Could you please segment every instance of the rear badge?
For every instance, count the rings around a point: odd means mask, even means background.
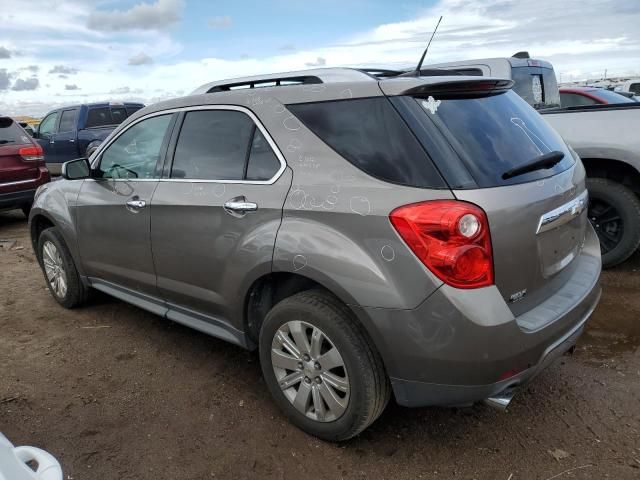
[[[509,298],[509,303],[514,303],[523,299],[527,293],[527,289],[524,289],[519,291],[512,294]]]

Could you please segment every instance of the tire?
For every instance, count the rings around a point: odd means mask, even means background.
[[[261,366],[266,383],[275,401],[292,423],[304,431],[321,439],[329,441],[343,441],[357,435],[378,418],[388,403],[390,396],[390,385],[380,356],[368,340],[363,328],[357,323],[349,309],[332,295],[318,290],[310,290],[293,295],[274,306],[267,315],[261,328],[259,342]],[[289,342],[299,345],[301,330],[305,335],[308,345],[321,345],[319,356],[313,348],[306,350],[311,354],[311,358],[291,355],[281,340],[284,331]],[[290,378],[300,376],[299,381],[292,381],[282,388],[280,384],[284,377]],[[299,395],[307,400],[299,410],[293,402]],[[287,368],[280,368],[282,360],[274,362],[273,358],[279,358],[284,352]],[[329,368],[328,363],[339,364],[341,359],[343,366]],[[347,385],[347,392],[334,387]],[[321,342],[313,342],[313,338],[320,338]],[[319,365],[325,358],[325,367]],[[298,336],[294,337],[293,331],[298,331]]]
[[[88,294],[88,289],[82,282],[76,268],[71,255],[62,236],[54,226],[43,231],[39,237],[37,255],[48,287],[55,300],[64,307],[70,309],[81,305],[86,301]],[[55,280],[55,272],[52,279],[51,272],[52,261],[54,267],[58,267],[58,284]],[[60,287],[63,282],[65,288]]]
[[[586,182],[590,197],[589,212],[589,218],[600,240],[603,268],[610,268],[623,262],[633,254],[640,245],[640,200],[636,194],[623,185],[612,180],[601,178],[588,178]]]

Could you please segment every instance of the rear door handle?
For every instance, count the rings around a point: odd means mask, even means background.
[[[146,202],[143,200],[137,199],[134,197],[135,198],[126,202],[126,206],[128,210],[134,212],[132,213],[136,213],[140,210],[146,207]]]
[[[258,205],[255,203],[247,201],[243,195],[242,197],[236,197],[224,203],[224,209],[229,213],[235,216],[244,216],[248,212],[253,212],[258,210]]]

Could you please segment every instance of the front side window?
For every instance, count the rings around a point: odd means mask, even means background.
[[[146,119],[132,126],[119,136],[102,154],[99,167],[100,177],[105,178],[111,178],[138,179],[151,178],[155,176],[156,166],[162,154],[163,148],[166,144],[168,127],[173,115],[167,114]]]
[[[203,110],[188,112],[185,116],[176,147],[171,174],[171,178],[218,180],[243,180],[250,142],[254,132],[255,124],[247,115],[241,112],[229,110]]]
[[[75,124],[76,110],[66,110],[62,112],[62,113],[58,130],[59,133],[71,132],[74,131]]]
[[[38,130],[39,136],[43,138],[47,138],[51,136],[55,131],[56,124],[58,116],[58,112],[54,112],[46,117],[41,123]]]

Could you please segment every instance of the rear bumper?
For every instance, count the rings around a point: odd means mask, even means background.
[[[558,292],[535,308],[538,314],[545,311],[548,317],[537,330],[528,329],[530,316],[514,317],[495,286],[481,289],[462,291],[444,285],[415,310],[398,310],[357,308],[356,312],[367,327],[383,357],[398,403],[407,406],[439,405],[444,406],[472,404],[529,381],[561,355],[574,346],[587,320],[597,305],[601,292],[599,284],[600,266],[599,243],[590,227],[583,251],[574,261],[572,276],[569,281],[576,287]],[[573,295],[571,302],[566,302],[566,295]]]
[[[31,189],[29,190],[24,190],[15,192],[5,193],[0,193],[0,209],[20,208],[24,205],[31,205],[33,201],[36,189]]]

